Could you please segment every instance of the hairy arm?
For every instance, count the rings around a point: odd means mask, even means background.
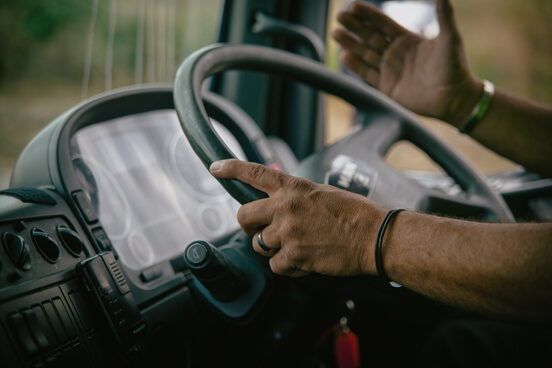
[[[454,306],[486,314],[499,315],[506,318],[543,322],[551,322],[552,294],[552,224],[504,224],[471,222],[428,215],[412,212],[402,212],[397,215],[390,232],[386,234],[383,251],[384,267],[390,278],[419,293]]]
[[[552,177],[552,107],[534,102],[516,95],[497,89],[495,94],[484,117],[475,127],[471,133],[472,137],[495,152],[516,162],[535,172],[547,177]],[[457,108],[457,112],[451,114],[447,122],[456,127],[460,127],[469,115],[471,110],[482,92],[482,82],[474,79],[472,92],[463,92],[463,94],[474,96],[460,99]]]

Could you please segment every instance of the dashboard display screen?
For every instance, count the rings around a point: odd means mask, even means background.
[[[189,243],[196,240],[213,241],[239,229],[236,214],[239,205],[210,174],[195,154],[183,133],[174,110],[160,110],[124,117],[92,125],[79,130],[72,138],[71,142],[73,167],[76,175],[90,198],[102,225],[124,265],[134,270],[142,269],[182,253]],[[238,142],[229,131],[217,122],[212,122],[217,132],[237,158],[246,159]]]

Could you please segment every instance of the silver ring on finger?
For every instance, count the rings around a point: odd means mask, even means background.
[[[269,252],[273,250],[273,248],[268,247],[264,242],[262,238],[262,230],[260,230],[257,235],[257,241],[259,245],[264,251]]]

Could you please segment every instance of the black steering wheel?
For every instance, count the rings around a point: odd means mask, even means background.
[[[413,114],[380,92],[359,80],[341,73],[330,71],[322,64],[294,54],[266,47],[247,45],[212,45],[199,50],[187,58],[177,72],[174,89],[175,107],[184,132],[197,155],[208,168],[213,161],[235,157],[212,128],[201,97],[201,86],[204,79],[215,73],[230,69],[237,69],[264,72],[290,78],[339,97],[361,110],[370,113],[370,119],[365,119],[361,130],[322,150],[305,159],[294,174],[319,182],[327,182],[332,170],[345,170],[341,167],[349,161],[349,169],[353,166],[363,174],[367,183],[365,194],[374,200],[389,207],[401,207],[424,212],[443,213],[459,216],[482,218],[501,221],[513,221],[513,217],[502,197],[493,191],[482,177],[457,153],[419,122]],[[426,188],[386,165],[382,157],[394,143],[401,140],[409,140],[423,150],[450,175],[463,190],[459,193],[450,195],[436,189]],[[267,195],[245,184],[234,180],[220,180],[225,189],[242,204],[262,198]]]

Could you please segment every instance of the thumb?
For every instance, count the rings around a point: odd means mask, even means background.
[[[437,0],[437,14],[439,23],[440,31],[443,35],[446,35],[454,37],[459,37],[459,33],[454,16],[454,10],[450,0]]]

